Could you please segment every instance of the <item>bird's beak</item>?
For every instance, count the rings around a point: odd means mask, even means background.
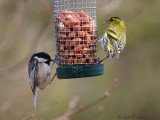
[[[107,20],[103,22],[106,24],[110,24],[110,20]]]
[[[52,58],[50,61],[54,61]]]

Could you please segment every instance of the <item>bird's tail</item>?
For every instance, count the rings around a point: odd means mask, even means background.
[[[34,95],[33,101],[35,112],[36,110],[36,104],[37,94],[37,90],[35,90]]]

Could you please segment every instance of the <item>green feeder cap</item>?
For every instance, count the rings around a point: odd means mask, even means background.
[[[104,74],[104,65],[102,62],[101,64],[89,65],[90,66],[84,65],[74,66],[58,67],[56,69],[57,76],[59,79],[63,79],[78,78],[87,77],[96,76]]]

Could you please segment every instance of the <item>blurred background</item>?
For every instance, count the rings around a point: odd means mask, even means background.
[[[0,120],[52,120],[66,112],[69,103],[74,95],[78,95],[80,99],[77,106],[88,104],[102,96],[107,89],[109,89],[113,82],[114,78],[118,78],[119,80],[118,86],[110,95],[107,99],[84,111],[71,117],[71,120],[98,120],[120,120],[122,116],[142,116],[141,118],[135,119],[124,119],[127,120],[160,120],[159,110],[160,112],[160,96],[159,92],[160,82],[160,42],[159,38],[160,30],[160,17],[159,13],[160,9],[160,0],[153,0],[149,1],[145,0],[97,0],[97,24],[100,35],[102,36],[106,28],[103,22],[108,18],[112,16],[118,16],[124,19],[127,25],[127,44],[119,59],[108,60],[104,61],[105,67],[105,74],[101,76],[86,78],[62,80],[54,79],[53,83],[44,90],[39,92],[37,102],[37,113],[34,112],[33,103],[33,95],[30,86],[30,81],[28,75],[28,61],[33,53],[41,51],[48,52],[53,58],[56,52],[55,48],[54,29],[52,8],[53,4],[52,0],[0,0]],[[98,43],[98,54],[101,59],[104,55],[101,47]],[[99,107],[103,108],[102,112],[98,111]]]

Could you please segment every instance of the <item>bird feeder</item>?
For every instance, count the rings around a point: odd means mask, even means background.
[[[55,36],[56,42],[57,62],[58,66],[56,69],[57,77],[60,79],[78,78],[94,76],[101,75],[104,73],[104,66],[103,64],[99,62],[99,59],[97,53],[97,40],[96,13],[96,0],[53,0],[54,16]]]

